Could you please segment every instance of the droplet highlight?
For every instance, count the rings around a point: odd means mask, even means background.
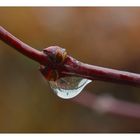
[[[76,96],[83,90],[85,86],[91,82],[92,82],[92,81],[88,79],[84,79],[80,77],[65,77],[61,78],[55,81],[49,81],[50,86],[53,90],[55,94],[61,98],[65,99],[69,99],[72,98]]]

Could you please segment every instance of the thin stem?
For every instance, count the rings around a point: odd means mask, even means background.
[[[64,69],[63,74],[76,76],[80,76],[85,78],[93,80],[97,80],[109,82],[124,84],[136,86],[140,86],[140,74],[136,74],[134,73],[128,72],[117,70],[106,68],[101,67],[87,64],[80,62],[76,60],[69,56],[67,59],[68,59],[65,65],[65,71]]]
[[[5,43],[9,45],[24,55],[32,59],[33,60],[38,62],[42,64],[47,64],[47,60],[46,55],[43,55],[45,54],[35,49],[24,43],[20,40],[18,39],[10,33],[4,29],[4,28],[0,26],[0,39],[5,42]]]
[[[44,65],[44,70],[42,70],[45,75],[46,76],[51,70],[53,71],[54,69],[57,76],[57,77],[68,76],[79,76],[93,80],[97,80],[111,82],[123,84],[127,84],[133,86],[140,86],[140,74],[135,74],[133,73],[116,70],[90,65],[80,62],[68,55],[67,56],[64,61],[64,63],[57,64],[58,61],[59,60],[63,60],[63,56],[60,55],[64,53],[63,52],[61,49],[60,50],[61,53],[57,53],[60,51],[57,51],[56,48],[58,49],[58,47],[52,46],[51,49],[49,49],[46,51],[50,53],[46,54],[44,52],[40,51],[37,50],[24,43],[15,37],[3,28],[0,25],[0,39],[11,46],[12,47],[17,50],[24,55],[38,62],[42,65]],[[50,76],[54,76],[54,72],[50,72],[53,74]],[[57,60],[53,60],[55,59],[59,59]],[[46,68],[47,65],[47,70]],[[49,72],[47,71],[50,70]],[[51,78],[54,79],[56,78]]]
[[[92,93],[85,91],[87,92],[81,92],[83,93],[79,96],[75,97],[72,101],[88,108],[92,110],[97,111],[103,113],[119,115],[121,116],[133,118],[138,118],[139,120],[140,116],[140,104],[134,103],[130,103],[130,102],[117,99],[114,98],[110,96],[105,96],[101,95],[103,96],[98,96]]]

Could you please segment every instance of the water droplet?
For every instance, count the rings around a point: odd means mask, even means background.
[[[91,82],[92,81],[88,79],[84,79],[80,77],[65,77],[61,78],[55,81],[49,81],[50,85],[53,90],[57,95],[58,96],[61,98],[65,99],[69,99],[74,97],[78,95],[83,89],[87,84]]]

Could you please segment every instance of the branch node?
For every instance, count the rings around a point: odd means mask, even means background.
[[[60,74],[61,70],[62,72],[62,67],[65,60],[67,56],[67,54],[66,49],[56,46],[50,46],[50,47],[43,49],[43,53],[45,53],[47,55],[49,63],[48,62],[47,66],[42,66],[41,64],[40,69],[40,70],[43,75],[46,79],[50,81],[54,81],[60,78],[61,77]]]

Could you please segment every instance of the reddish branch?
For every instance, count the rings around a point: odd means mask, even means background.
[[[95,110],[101,113],[114,114],[119,115],[125,117],[136,118],[140,118],[140,104],[135,103],[131,103],[127,101],[124,101],[116,99],[110,96],[102,96],[104,95],[100,96],[96,96],[95,94],[88,92],[81,92],[83,93],[78,96],[72,99],[72,101],[76,102],[77,103],[90,109],[95,111]]]
[[[42,64],[46,64],[47,62],[47,57],[44,56],[44,53],[41,52],[35,49],[24,43],[20,40],[11,34],[2,27],[0,25],[0,39],[5,42],[5,43],[9,45],[24,55],[32,59],[33,60],[34,60]]]
[[[65,53],[64,53],[64,49],[62,49],[58,47],[51,47],[51,49],[47,48],[43,51],[39,51],[35,49],[24,43],[15,37],[3,28],[0,25],[0,39],[12,47],[17,50],[21,53],[34,60],[40,63],[41,65],[41,71],[43,74],[43,75],[47,77],[49,72],[49,75],[53,77],[54,75],[54,78],[47,78],[55,80],[63,76],[79,76],[93,80],[97,80],[111,82],[123,84],[126,84],[134,86],[140,86],[140,74],[135,74],[133,73],[116,70],[100,67],[86,64],[78,61]],[[63,63],[60,62],[63,60]],[[65,54],[65,58],[63,55]],[[47,52],[47,53],[45,52],[46,50]],[[59,59],[59,61],[56,60]]]

